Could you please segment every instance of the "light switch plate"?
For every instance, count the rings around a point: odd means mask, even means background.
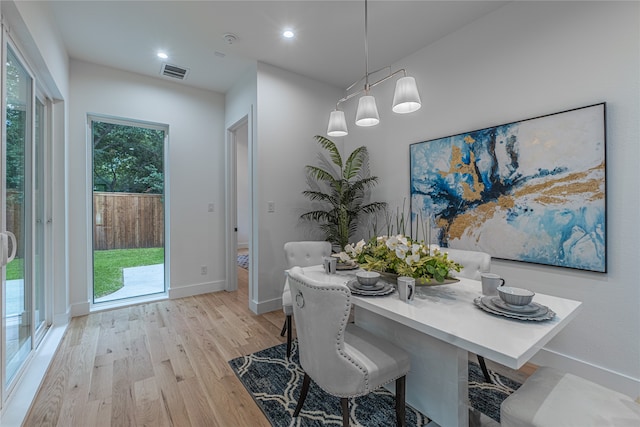
[[[271,201],[267,202],[267,211],[270,213],[274,213],[275,211],[275,203],[274,201]]]

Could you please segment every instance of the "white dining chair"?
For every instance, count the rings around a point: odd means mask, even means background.
[[[330,242],[324,241],[293,241],[285,243],[284,248],[287,269],[297,266],[304,267],[323,264],[323,257],[331,256],[332,249]],[[280,335],[284,337],[285,331],[287,334],[287,357],[290,357],[292,341],[292,318],[293,310],[290,290],[286,279],[282,296],[282,306],[286,318]]]
[[[441,248],[441,251],[447,253],[449,258],[462,265],[463,267],[460,272],[455,273],[455,277],[462,277],[477,280],[481,280],[481,273],[490,272],[491,266],[491,256],[487,253],[478,251],[474,251],[446,248]],[[482,356],[477,355],[477,359],[484,376],[487,383],[492,383],[492,381],[487,368],[485,360]]]
[[[576,375],[546,366],[541,366],[520,387],[502,402],[500,410],[501,418],[501,426],[506,427],[583,426],[640,427],[640,404],[628,396]]]
[[[349,322],[351,306],[351,293],[348,287],[342,284],[320,282],[305,276],[301,268],[295,267],[289,271],[289,280],[293,302],[293,312],[296,323],[300,364],[305,373],[299,399],[293,416],[297,417],[302,410],[311,380],[327,393],[341,398],[343,427],[349,427],[349,398],[366,395],[385,384],[394,381],[396,386],[395,409],[398,426],[405,426],[405,398],[406,376],[410,369],[410,356],[396,345],[372,334]]]
[[[455,273],[455,277],[462,277],[480,281],[481,279],[481,274],[490,271],[491,267],[491,257],[488,253],[482,252],[448,248],[441,248],[441,251],[447,253],[449,258],[463,266],[460,272]]]

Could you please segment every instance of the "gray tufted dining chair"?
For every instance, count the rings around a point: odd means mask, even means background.
[[[368,394],[383,385],[395,380],[396,388],[395,410],[398,426],[405,426],[405,395],[406,375],[410,369],[410,359],[408,354],[397,346],[368,332],[354,324],[348,323],[351,306],[351,293],[346,285],[320,282],[305,276],[301,268],[294,267],[289,272],[289,280],[293,304],[293,312],[296,323],[300,364],[305,373],[301,393],[293,416],[297,418],[303,406],[311,379],[327,393],[341,398],[343,427],[349,427],[349,398]]]
[[[294,241],[285,243],[284,247],[287,269],[297,266],[300,267],[305,267],[322,264],[324,257],[330,256],[332,251],[330,242],[324,241]],[[292,336],[292,326],[291,321],[293,312],[291,295],[288,283],[285,281],[282,297],[282,306],[286,318],[280,335],[283,337],[286,331],[287,335],[287,357],[289,357],[291,352]]]
[[[462,277],[477,280],[481,280],[481,274],[490,271],[491,265],[491,256],[487,253],[478,251],[474,251],[446,248],[441,248],[441,251],[448,253],[448,257],[464,267],[456,275],[456,277]],[[492,381],[487,368],[485,360],[482,356],[477,356],[478,361],[484,376],[487,383],[492,383]]]

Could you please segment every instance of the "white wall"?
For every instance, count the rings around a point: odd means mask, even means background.
[[[636,397],[640,395],[640,266],[638,255],[640,204],[637,173],[639,156],[640,78],[640,2],[512,2],[399,62],[396,67],[405,67],[418,80],[423,104],[422,110],[409,115],[394,115],[383,103],[391,101],[393,85],[376,88],[382,124],[372,129],[349,129],[348,149],[365,143],[370,151],[372,172],[380,177],[380,184],[373,196],[398,205],[409,195],[409,144],[552,113],[605,101],[607,105],[607,139],[608,273],[602,274],[498,260],[493,261],[493,270],[506,278],[508,282],[540,292],[583,301],[583,308],[578,317],[534,358],[534,363],[558,366],[599,381]]]
[[[79,315],[88,309],[90,278],[88,251],[91,246],[91,199],[91,179],[86,166],[91,154],[86,142],[86,116],[90,113],[161,123],[169,125],[169,186],[171,277],[169,285],[171,297],[178,297],[225,288],[224,209],[217,209],[212,213],[207,212],[208,203],[224,207],[224,134],[224,96],[218,93],[190,88],[180,84],[73,60],[71,66],[70,146],[69,161],[69,223],[74,225],[69,232],[70,279],[72,314]],[[200,265],[208,266],[208,275],[200,275]]]
[[[329,114],[337,99],[343,95],[341,90],[279,68],[259,63],[258,68],[257,101],[257,154],[254,172],[259,176],[255,198],[258,226],[258,249],[257,296],[257,312],[262,313],[280,308],[283,283],[283,270],[286,266],[283,246],[286,241],[311,239],[307,229],[299,224],[298,217],[310,206],[301,193],[307,188],[304,165],[316,163],[317,153],[323,150],[312,137],[325,133]],[[275,213],[267,213],[267,204],[270,200],[275,202]]]

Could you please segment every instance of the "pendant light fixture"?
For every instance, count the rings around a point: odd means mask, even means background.
[[[393,98],[392,108],[393,112],[402,114],[414,112],[421,108],[421,102],[415,79],[407,75],[406,70],[402,69],[392,72],[390,67],[385,67],[370,73],[368,61],[368,1],[365,0],[365,23],[364,27],[365,51],[365,75],[346,89],[347,95],[336,102],[336,109],[331,112],[327,132],[327,136],[346,136],[348,132],[344,111],[340,110],[340,104],[358,95],[362,95],[359,100],[356,115],[355,124],[359,126],[374,126],[380,122],[375,98],[370,92],[372,88],[401,73],[404,75],[396,81],[396,86]],[[369,83],[369,77],[385,69],[389,69],[387,75],[374,83]],[[351,92],[354,87],[362,82],[364,80],[364,87],[356,92]]]

